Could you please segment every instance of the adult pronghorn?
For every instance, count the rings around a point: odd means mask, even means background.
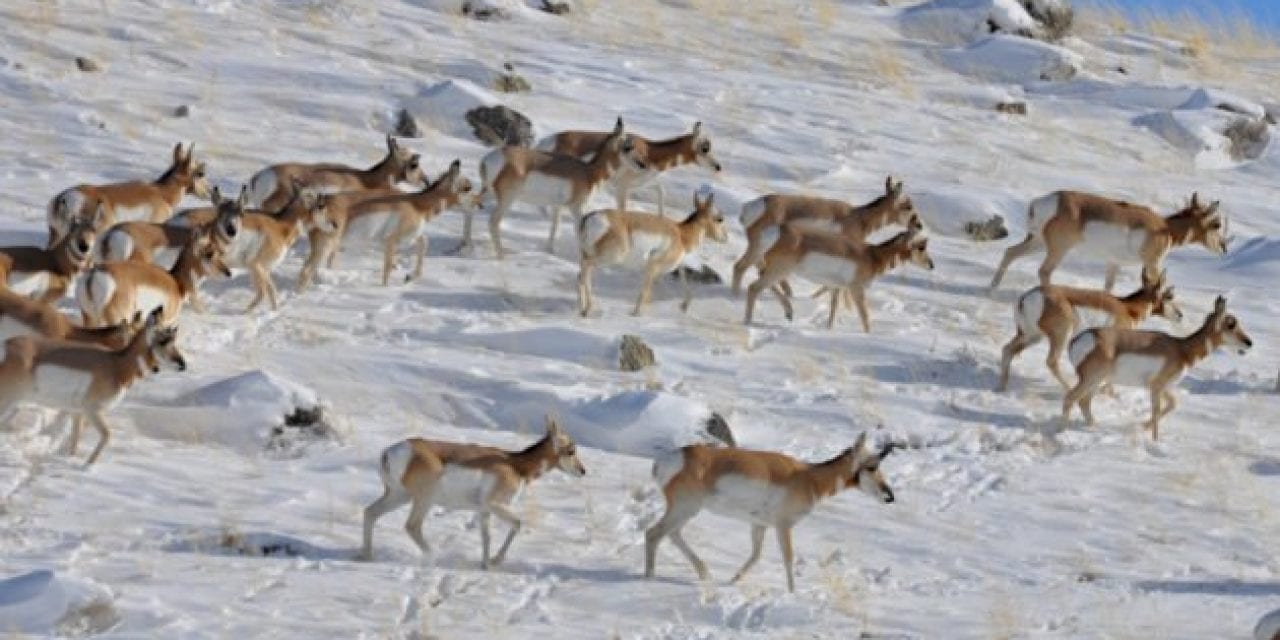
[[[0,247],[0,283],[11,292],[38,300],[49,302],[62,298],[77,276],[91,264],[93,247],[103,210],[100,206],[96,213],[88,218],[77,217],[71,220],[63,236],[48,248],[30,246]]]
[[[645,170],[648,164],[637,152],[634,144],[626,138],[623,120],[619,117],[613,130],[601,143],[590,160],[585,161],[573,156],[558,154],[517,146],[507,146],[490,152],[481,160],[480,173],[482,188],[480,197],[491,191],[496,202],[489,218],[490,235],[498,258],[504,257],[499,233],[502,218],[517,201],[549,209],[551,227],[546,250],[553,251],[562,207],[569,207],[576,223],[582,219],[584,205],[597,186],[625,165],[638,170]],[[470,246],[473,211],[467,210],[460,248]]]
[[[1168,285],[1166,273],[1162,271],[1154,280],[1144,271],[1142,275],[1142,286],[1128,296],[1120,297],[1104,291],[1083,289],[1054,285],[1037,286],[1020,296],[1013,306],[1016,334],[1002,350],[1001,372],[997,392],[1007,389],[1011,363],[1017,355],[1046,337],[1049,341],[1049,350],[1046,362],[1050,371],[1063,387],[1069,389],[1071,385],[1059,370],[1058,364],[1069,340],[1080,324],[1079,310],[1087,309],[1099,312],[1109,317],[1111,326],[1127,329],[1133,328],[1152,315],[1160,316],[1176,323],[1182,320],[1182,312],[1175,302],[1173,286]]]
[[[833,326],[841,292],[847,289],[852,296],[865,332],[870,332],[870,320],[864,293],[874,279],[905,262],[931,271],[935,266],[927,251],[928,238],[920,235],[922,227],[917,219],[912,219],[907,230],[880,244],[866,245],[850,240],[844,236],[796,229],[788,225],[766,232],[761,240],[765,249],[760,276],[748,289],[744,323],[751,324],[757,298],[766,289],[772,289],[778,297],[788,320],[794,318],[787,279],[794,273],[817,284],[827,287],[830,293],[830,308],[827,327]]]
[[[1236,317],[1227,313],[1225,297],[1219,296],[1212,311],[1198,330],[1187,337],[1174,337],[1162,332],[1103,327],[1085,330],[1072,339],[1068,349],[1070,359],[1075,367],[1079,381],[1064,397],[1062,417],[1065,424],[1074,405],[1079,406],[1089,426],[1096,424],[1091,409],[1091,401],[1100,386],[1105,382],[1126,386],[1145,387],[1150,393],[1152,415],[1146,426],[1152,431],[1153,439],[1158,439],[1159,420],[1173,411],[1177,404],[1176,396],[1169,390],[1190,368],[1224,345],[1235,346],[1240,355],[1245,354],[1253,344]]]
[[[693,566],[699,578],[705,581],[709,577],[705,563],[696,555],[683,538],[682,531],[686,523],[704,509],[751,525],[751,555],[730,582],[738,582],[758,560],[766,530],[775,527],[786,573],[788,591],[794,592],[792,528],[811,512],[819,501],[854,486],[884,503],[894,503],[894,494],[880,470],[881,464],[894,448],[890,443],[877,452],[869,450],[864,432],[852,447],[826,462],[808,463],[780,453],[732,448],[722,448],[701,444],[687,446],[658,458],[653,465],[653,477],[662,488],[667,508],[661,519],[645,533],[645,577],[653,577],[657,548],[664,537],[668,535]]]
[[[0,341],[14,337],[26,335],[94,344],[114,349],[123,347],[133,336],[139,327],[141,316],[119,324],[100,327],[85,327],[73,323],[70,318],[48,303],[35,300],[0,289]]]
[[[1100,196],[1072,191],[1057,191],[1031,202],[1028,214],[1028,234],[1024,240],[1006,251],[990,285],[993,290],[998,286],[1012,262],[1035,251],[1046,250],[1046,255],[1038,273],[1041,285],[1049,284],[1052,273],[1069,253],[1078,247],[1085,253],[1106,261],[1105,290],[1112,290],[1120,265],[1139,264],[1150,275],[1159,273],[1171,248],[1189,244],[1199,244],[1220,255],[1227,251],[1227,241],[1223,232],[1225,221],[1219,210],[1220,201],[1204,206],[1196,192],[1187,206],[1169,217],[1162,217],[1149,208]]]
[[[119,323],[139,313],[146,315],[157,309],[164,309],[162,319],[166,325],[174,324],[184,303],[189,300],[197,310],[204,310],[194,292],[206,275],[217,274],[225,278],[232,274],[222,261],[222,250],[204,235],[197,235],[180,253],[173,267],[167,271],[149,262],[129,261],[97,265],[77,282],[76,298],[86,326],[100,326]]]
[[[593,302],[592,271],[598,266],[622,262],[632,257],[643,261],[645,273],[633,313],[638,316],[649,303],[654,280],[661,274],[671,270],[687,255],[697,249],[706,236],[721,244],[728,239],[723,216],[714,205],[714,193],[702,197],[694,193],[694,210],[682,223],[648,213],[614,210],[601,210],[590,213],[581,220],[578,230],[579,247],[581,252],[578,286],[580,312],[584,317],[590,313]],[[691,291],[686,270],[680,270],[684,296],[680,311],[687,311],[691,300]]]
[[[481,568],[499,565],[523,523],[511,506],[526,485],[553,468],[576,477],[585,476],[586,470],[576,455],[576,445],[553,418],[547,416],[545,436],[522,451],[510,452],[487,446],[410,438],[394,444],[382,453],[379,466],[383,495],[364,510],[362,559],[372,559],[373,526],[381,516],[408,503],[413,503],[406,524],[406,531],[423,553],[429,553],[429,546],[422,534],[423,520],[432,505],[478,512],[482,547]],[[490,515],[509,523],[509,532],[496,554],[490,558]]]
[[[711,153],[711,141],[702,131],[702,123],[697,121],[689,133],[666,140],[656,141],[634,134],[628,136],[636,149],[637,156],[645,159],[647,168],[642,170],[628,165],[620,168],[609,180],[617,197],[616,210],[626,212],[629,193],[653,182],[658,194],[658,215],[665,215],[665,191],[661,182],[656,180],[662,172],[683,165],[695,165],[704,167],[718,173],[722,170],[721,164]],[[535,148],[547,152],[574,156],[588,161],[592,154],[608,136],[610,132],[571,130],[558,133],[539,141]]]
[[[885,181],[885,194],[866,204],[857,207],[843,201],[817,197],[777,194],[762,196],[743,205],[741,212],[741,222],[746,232],[748,245],[743,255],[733,266],[732,292],[739,293],[744,274],[749,267],[759,265],[768,246],[763,246],[762,239],[767,232],[787,223],[797,228],[839,233],[856,242],[863,242],[872,232],[891,224],[905,225],[916,213],[910,197],[906,196],[903,181],[894,181],[890,175]]]
[[[180,142],[174,147],[172,163],[168,170],[153,182],[135,181],[101,185],[80,185],[61,191],[50,203],[48,209],[49,245],[54,245],[61,239],[75,218],[94,217],[96,209],[101,208],[105,213],[99,222],[101,228],[122,221],[139,220],[160,222],[170,217],[178,204],[188,192],[200,198],[207,198],[209,189],[204,163],[197,163],[193,156],[194,144],[184,149]]]
[[[186,363],[176,344],[177,327],[161,325],[162,310],[158,309],[148,316],[142,329],[121,349],[112,350],[96,345],[24,336],[12,338],[5,342],[5,357],[0,363],[0,414],[7,414],[17,403],[26,402],[77,415],[70,448],[73,455],[78,443],[82,417],[87,418],[101,435],[99,441],[86,462],[86,466],[93,464],[107,444],[110,436],[103,414],[119,403],[130,386],[149,371],[157,372],[161,367],[172,366],[179,371],[185,370]]]
[[[151,262],[166,270],[172,268],[183,248],[198,235],[207,234],[212,242],[223,248],[230,246],[242,227],[244,212],[242,202],[223,200],[216,186],[211,190],[210,199],[217,204],[212,209],[209,216],[199,215],[184,216],[181,220],[177,216],[167,223],[133,222],[118,223],[106,231],[98,241],[99,258],[100,262],[116,262],[128,260]]]
[[[455,159],[446,171],[428,187],[419,192],[371,197],[350,197],[320,195],[321,204],[335,221],[334,230],[313,246],[299,279],[299,290],[311,281],[320,262],[327,256],[331,263],[339,242],[378,246],[383,252],[382,286],[387,286],[398,247],[411,243],[417,255],[413,272],[405,281],[421,278],[427,247],[426,225],[446,209],[462,205],[468,210],[474,206],[471,181],[461,174],[461,161]]]
[[[294,181],[300,181],[310,191],[317,193],[333,193],[347,191],[359,191],[393,186],[405,176],[413,175],[421,157],[401,145],[390,134],[386,138],[387,153],[381,161],[367,169],[360,169],[346,165],[331,163],[282,163],[269,166],[254,174],[249,183],[249,204],[263,210],[272,211],[280,209],[292,197]]]

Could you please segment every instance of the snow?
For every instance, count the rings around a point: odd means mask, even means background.
[[[281,310],[243,314],[251,295],[245,274],[203,285],[208,312],[183,311],[179,341],[190,369],[142,380],[108,416],[113,439],[91,470],[58,451],[67,431],[39,410],[22,408],[0,432],[0,578],[0,629],[39,635],[90,633],[107,637],[539,637],[590,638],[853,637],[1246,638],[1280,596],[1275,534],[1280,503],[1275,407],[1280,221],[1273,212],[1280,154],[1273,143],[1251,162],[1197,162],[1203,138],[1179,147],[1142,120],[1161,113],[1172,130],[1216,130],[1221,103],[1250,114],[1276,100],[1266,89],[1274,61],[1234,61],[1218,79],[1181,57],[1182,42],[1139,33],[1085,33],[1056,47],[1008,36],[931,37],[906,29],[917,9],[855,1],[795,5],[692,2],[575,2],[576,13],[558,18],[513,2],[510,21],[462,18],[455,2],[113,2],[89,6],[0,4],[0,243],[42,242],[47,198],[72,183],[158,177],[175,142],[190,140],[225,193],[272,161],[333,161],[366,166],[381,157],[389,117],[407,106],[423,124],[424,138],[405,140],[434,175],[457,156],[473,181],[483,149],[460,118],[467,107],[502,102],[528,115],[544,134],[566,128],[605,128],[620,114],[632,131],[663,139],[701,120],[726,171],[709,180],[718,206],[732,222],[728,244],[706,244],[695,256],[725,276],[746,243],[736,221],[740,205],[765,192],[807,193],[862,203],[881,194],[886,174],[902,180],[929,228],[934,272],[902,269],[874,283],[867,294],[874,330],[864,335],[847,311],[828,332],[824,304],[799,285],[793,324],[766,293],[750,328],[725,285],[695,287],[691,312],[679,313],[679,284],[663,276],[645,317],[627,315],[640,283],[636,271],[601,268],[594,282],[600,317],[576,316],[576,252],[567,236],[554,256],[543,252],[547,218],[519,205],[503,221],[511,255],[497,263],[482,233],[475,255],[448,255],[462,228],[457,211],[433,219],[424,278],[403,284],[410,262],[397,263],[390,287],[377,286],[380,253],[351,248],[303,295],[293,291],[305,248],[297,247],[276,271]],[[1189,332],[1221,292],[1257,346],[1245,357],[1223,352],[1194,367],[1176,389],[1179,405],[1154,443],[1138,429],[1148,412],[1145,391],[1126,389],[1095,401],[1098,427],[1057,429],[1062,390],[1044,371],[1042,345],[1016,361],[1010,393],[994,394],[1001,346],[1013,335],[1010,304],[1036,281],[1037,257],[1015,263],[1000,291],[986,289],[1004,247],[1021,239],[1029,201],[1057,189],[1086,189],[1173,212],[1195,191],[1222,204],[1234,242],[1224,258],[1195,247],[1173,251],[1167,265],[1188,322],[1164,331]],[[737,586],[725,582],[747,557],[749,530],[708,512],[687,524],[684,538],[707,561],[714,581],[698,585],[683,556],[664,544],[653,581],[641,579],[644,531],[662,515],[663,498],[649,477],[654,453],[702,439],[710,412],[723,414],[741,445],[822,461],[851,445],[861,432],[902,445],[882,465],[898,501],[883,506],[854,491],[825,500],[795,530],[797,593],[788,594],[772,535],[756,568]],[[375,563],[355,562],[363,508],[380,494],[376,457],[395,441],[413,435],[523,449],[540,436],[549,413],[578,441],[586,478],[550,473],[528,487],[516,509],[526,522],[503,567],[479,570],[479,531],[467,513],[432,512],[424,525],[435,553],[423,558],[401,528],[405,510],[379,522]],[[283,415],[320,404],[338,437],[279,456],[270,446]],[[674,217],[684,214],[707,172],[683,167],[663,176]],[[634,333],[655,349],[658,365],[636,374],[617,370],[617,342]],[[487,74],[509,59],[534,87],[525,95],[490,94]],[[1011,228],[1008,241],[977,244],[964,238],[964,225],[997,215]],[[1100,285],[1101,264],[1070,257],[1054,277],[1067,285]],[[986,11],[1009,4],[949,1],[921,6]],[[1027,101],[1027,117],[996,113],[995,102]],[[76,71],[77,54],[103,62],[101,73]],[[1129,292],[1139,277],[1129,268],[1116,289]],[[942,24],[970,29],[954,13]],[[612,205],[603,192],[587,208]]]
[[[944,42],[955,41],[971,41],[990,33],[990,25],[994,24],[997,28],[1006,33],[1033,32],[1037,30],[1038,24],[1017,0],[932,0],[908,8],[902,13],[901,20],[904,32],[915,36]]]

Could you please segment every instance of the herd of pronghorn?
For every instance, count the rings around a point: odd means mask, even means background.
[[[691,165],[721,171],[702,128],[659,142],[625,132],[620,118],[611,132],[565,131],[530,148],[510,146],[489,152],[479,163],[480,189],[475,191],[457,159],[436,179],[427,179],[419,157],[388,136],[386,157],[366,170],[339,164],[280,163],[260,170],[233,200],[212,189],[191,147],[176,146],[170,168],[157,180],[70,187],[53,198],[48,209],[48,247],[0,247],[0,335],[8,339],[0,369],[0,412],[26,402],[75,418],[68,445],[73,454],[86,419],[101,436],[87,463],[95,462],[110,437],[104,415],[141,376],[186,364],[176,345],[177,321],[185,303],[201,309],[198,288],[206,276],[230,277],[232,268],[247,270],[254,295],[247,308],[279,303],[271,274],[304,232],[309,238],[309,252],[296,283],[300,291],[310,286],[321,266],[331,267],[340,244],[382,248],[381,283],[388,284],[399,248],[411,245],[417,254],[410,279],[422,276],[429,222],[449,208],[465,212],[461,249],[470,245],[472,215],[486,208],[493,251],[502,258],[501,221],[515,203],[542,207],[552,218],[547,250],[554,249],[561,208],[573,211],[580,258],[579,311],[592,313],[594,268],[638,259],[645,272],[633,312],[644,312],[656,277],[671,271],[706,239],[725,243],[728,231],[711,193],[695,194],[692,213],[680,221],[627,208],[628,194],[674,166]],[[1045,253],[1038,286],[1016,298],[1016,335],[1003,349],[999,387],[1005,389],[1013,357],[1047,336],[1049,369],[1067,390],[1062,409],[1064,421],[1077,404],[1092,426],[1091,398],[1107,383],[1145,387],[1151,394],[1151,435],[1176,403],[1169,389],[1191,366],[1224,344],[1246,351],[1252,343],[1221,297],[1198,330],[1184,338],[1134,327],[1149,317],[1182,318],[1161,263],[1173,248],[1197,243],[1220,255],[1226,251],[1223,214],[1194,194],[1184,209],[1165,218],[1145,206],[1066,190],[1041,197],[1030,204],[1027,239],[1007,251],[991,284],[994,290],[1012,261],[1038,250]],[[864,205],[797,195],[770,194],[744,204],[740,215],[749,246],[733,267],[732,288],[736,295],[750,266],[760,273],[747,290],[745,321],[751,323],[756,300],[766,289],[776,294],[790,320],[793,275],[810,281],[830,296],[829,327],[842,303],[853,304],[866,331],[871,329],[864,293],[873,280],[905,262],[932,270],[924,229],[901,182],[888,179],[883,195]],[[793,589],[791,528],[823,498],[853,486],[888,504],[895,499],[879,468],[894,446],[873,447],[863,434],[855,445],[826,462],[808,463],[774,452],[695,445],[659,457],[652,470],[666,497],[666,512],[646,534],[645,574],[652,576],[657,546],[668,536],[704,579],[707,568],[681,537],[684,524],[704,508],[751,524],[753,550],[735,580],[756,563],[767,527],[776,527],[789,589]],[[483,567],[501,562],[522,522],[511,506],[523,486],[554,467],[577,477],[586,474],[570,437],[549,417],[545,436],[523,451],[412,438],[385,449],[378,465],[385,492],[365,510],[361,557],[371,558],[374,523],[385,513],[411,502],[406,530],[425,553],[422,522],[431,504],[479,512]],[[1088,252],[1108,264],[1105,289],[1093,290],[1050,284],[1055,267],[1072,251]],[[1109,293],[1120,265],[1142,265],[1142,285],[1126,297]],[[591,193],[608,181],[618,197],[614,209],[584,212]],[[491,556],[489,522],[493,514],[510,526],[507,538]],[[78,325],[52,305],[72,291],[82,319]],[[1108,315],[1110,323],[1078,332],[1082,308]],[[895,224],[905,229],[883,243],[867,243],[872,232]],[[1079,379],[1073,386],[1058,367],[1065,349]],[[213,206],[176,210],[187,194],[212,201]],[[691,295],[686,276],[681,310],[687,310]]]

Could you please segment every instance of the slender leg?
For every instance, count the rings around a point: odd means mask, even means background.
[[[683,527],[671,531],[670,536],[673,543],[682,553],[694,568],[700,580],[706,580],[710,577],[705,564],[697,555],[683,538]]]
[[[500,198],[489,219],[489,227],[491,239],[497,259],[502,260],[504,256],[504,252],[501,244],[500,233],[500,226],[502,219],[512,203],[508,198]]]
[[[1070,389],[1071,384],[1063,374],[1060,369],[1060,363],[1064,352],[1068,342],[1069,337],[1065,335],[1055,334],[1049,334],[1049,351],[1047,356],[1046,363],[1051,373],[1059,382],[1065,390]]]
[[[1147,426],[1152,432],[1153,440],[1158,440],[1159,430],[1159,423],[1160,417],[1164,415],[1162,408],[1163,394],[1161,390],[1157,388],[1150,389],[1151,411],[1151,417]]]
[[[406,531],[424,555],[430,553],[430,547],[424,538],[422,532],[423,522],[428,511],[431,503],[428,497],[424,496],[413,495],[411,510],[405,524]]]
[[[854,287],[853,290],[854,301],[865,333],[870,333],[870,325],[869,312],[867,308],[865,297],[865,289],[861,287]]]
[[[640,315],[649,304],[651,300],[652,286],[658,274],[658,270],[659,265],[654,262],[649,262],[646,266],[644,278],[640,293],[633,311],[633,315]]]
[[[555,242],[557,237],[561,214],[561,206],[552,206],[548,208],[551,218],[551,225],[546,247],[546,252],[554,254],[555,250]]]
[[[98,432],[100,437],[99,442],[91,453],[85,464],[86,467],[92,465],[97,459],[109,441],[110,437],[109,427],[100,413],[96,412],[88,413],[89,420]]]
[[[665,217],[665,189],[660,180],[655,179],[653,183],[657,191],[658,195],[657,201],[658,215],[661,217]]]
[[[762,546],[767,527],[760,525],[753,525],[751,532],[751,540],[752,546],[750,556],[731,580],[730,584],[737,583],[758,560],[761,554]]]
[[[264,269],[261,277],[267,293],[268,299],[274,312],[279,309],[277,291],[271,272]]]
[[[252,312],[261,302],[265,296],[264,287],[259,266],[255,264],[250,264],[249,269],[250,282],[255,294],[251,301],[245,308],[246,313]]]
[[[794,320],[794,309],[790,294],[788,293],[789,287],[782,286],[785,280],[771,288],[784,312],[784,317],[790,322]]]
[[[384,242],[384,246],[383,265],[381,283],[383,287],[388,286],[390,274],[393,268],[396,255],[396,250],[398,243],[398,238],[394,236]]]
[[[687,313],[689,307],[691,303],[692,291],[688,276],[688,269],[680,269],[679,272],[684,294],[683,301],[680,308],[683,313]]]
[[[1001,392],[1007,389],[1011,368],[1012,362],[1019,354],[1038,340],[1028,336],[1019,328],[1013,339],[1003,347],[1002,354],[1000,380],[995,391]]]
[[[491,512],[509,525],[509,530],[503,542],[498,551],[490,561],[488,566],[496,566],[502,563],[515,537],[522,527],[522,522],[520,518],[505,505],[491,501],[488,505]]]
[[[735,297],[741,294],[741,286],[746,270],[750,267],[758,263],[760,258],[757,247],[759,241],[755,234],[748,228],[747,233],[748,245],[742,256],[733,264],[732,283],[732,292]]]
[[[590,259],[584,258],[581,263],[578,281],[579,306],[581,316],[586,317],[591,311],[593,302],[592,287],[591,288],[594,264]]]
[[[1064,250],[1053,247],[1049,247],[1043,262],[1038,271],[1041,286],[1048,286],[1053,272],[1054,272],[1066,255]]]
[[[205,306],[197,289],[191,292],[188,298],[188,303],[193,310],[202,314],[207,313],[207,307]]]
[[[486,569],[489,565],[490,539],[490,524],[491,514],[486,511],[481,511],[478,516],[482,550],[481,559],[481,567]]]
[[[428,241],[428,237],[424,234],[420,234],[415,243],[417,255],[415,267],[413,272],[412,279],[416,280],[422,277]]]
[[[1005,275],[1006,271],[1013,262],[1034,252],[1043,246],[1043,242],[1037,237],[1029,233],[1022,242],[1007,249],[995,273],[990,285],[991,290],[997,288]]]
[[[839,300],[841,290],[837,289],[832,289],[830,292],[830,306],[827,327],[830,331],[834,326],[834,322],[838,310]]]
[[[779,525],[776,534],[783,558],[786,573],[788,592],[794,593],[793,561],[794,557],[790,525]]]
[[[384,488],[384,494],[364,510],[363,527],[363,543],[359,558],[365,560],[372,560],[373,555],[372,548],[374,527],[378,519],[389,512],[397,509],[410,501],[410,496],[405,491],[393,491],[389,488]]]
[[[67,451],[68,455],[73,456],[77,455],[79,442],[85,421],[83,414],[77,414],[72,417],[71,431],[67,445]],[[66,412],[59,412],[54,420],[60,423],[64,416],[70,415]]]
[[[707,579],[707,567],[688,546],[680,535],[683,526],[700,511],[701,503],[694,501],[674,501],[668,491],[667,500],[667,508],[662,518],[645,533],[645,577],[649,578],[653,577],[657,549],[662,539],[670,534],[673,541],[691,563],[700,579]]]

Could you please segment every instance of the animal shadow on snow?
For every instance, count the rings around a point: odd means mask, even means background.
[[[340,548],[319,546],[293,536],[268,532],[239,532],[224,530],[210,530],[181,537],[162,547],[164,551],[172,553],[194,553],[211,555],[273,558],[301,558],[309,560],[353,560],[358,550],[352,548]]]
[[[431,291],[415,290],[404,293],[402,298],[407,301],[418,303],[428,308],[478,313],[502,313],[517,310],[523,313],[544,314],[566,314],[576,310],[576,302],[567,297],[552,297],[528,295],[492,287],[480,287],[467,291]]]
[[[1280,476],[1280,459],[1273,457],[1264,457],[1256,460],[1247,467],[1251,473],[1261,476]]]
[[[1250,393],[1273,393],[1273,387],[1267,384],[1251,385],[1236,378],[1223,378],[1211,379],[1188,375],[1181,381],[1180,385],[1194,395],[1236,395]]]
[[[1269,597],[1280,596],[1280,582],[1243,581],[1230,579],[1222,580],[1146,580],[1137,582],[1136,586],[1143,591],[1190,595],[1205,595],[1259,597]]]

